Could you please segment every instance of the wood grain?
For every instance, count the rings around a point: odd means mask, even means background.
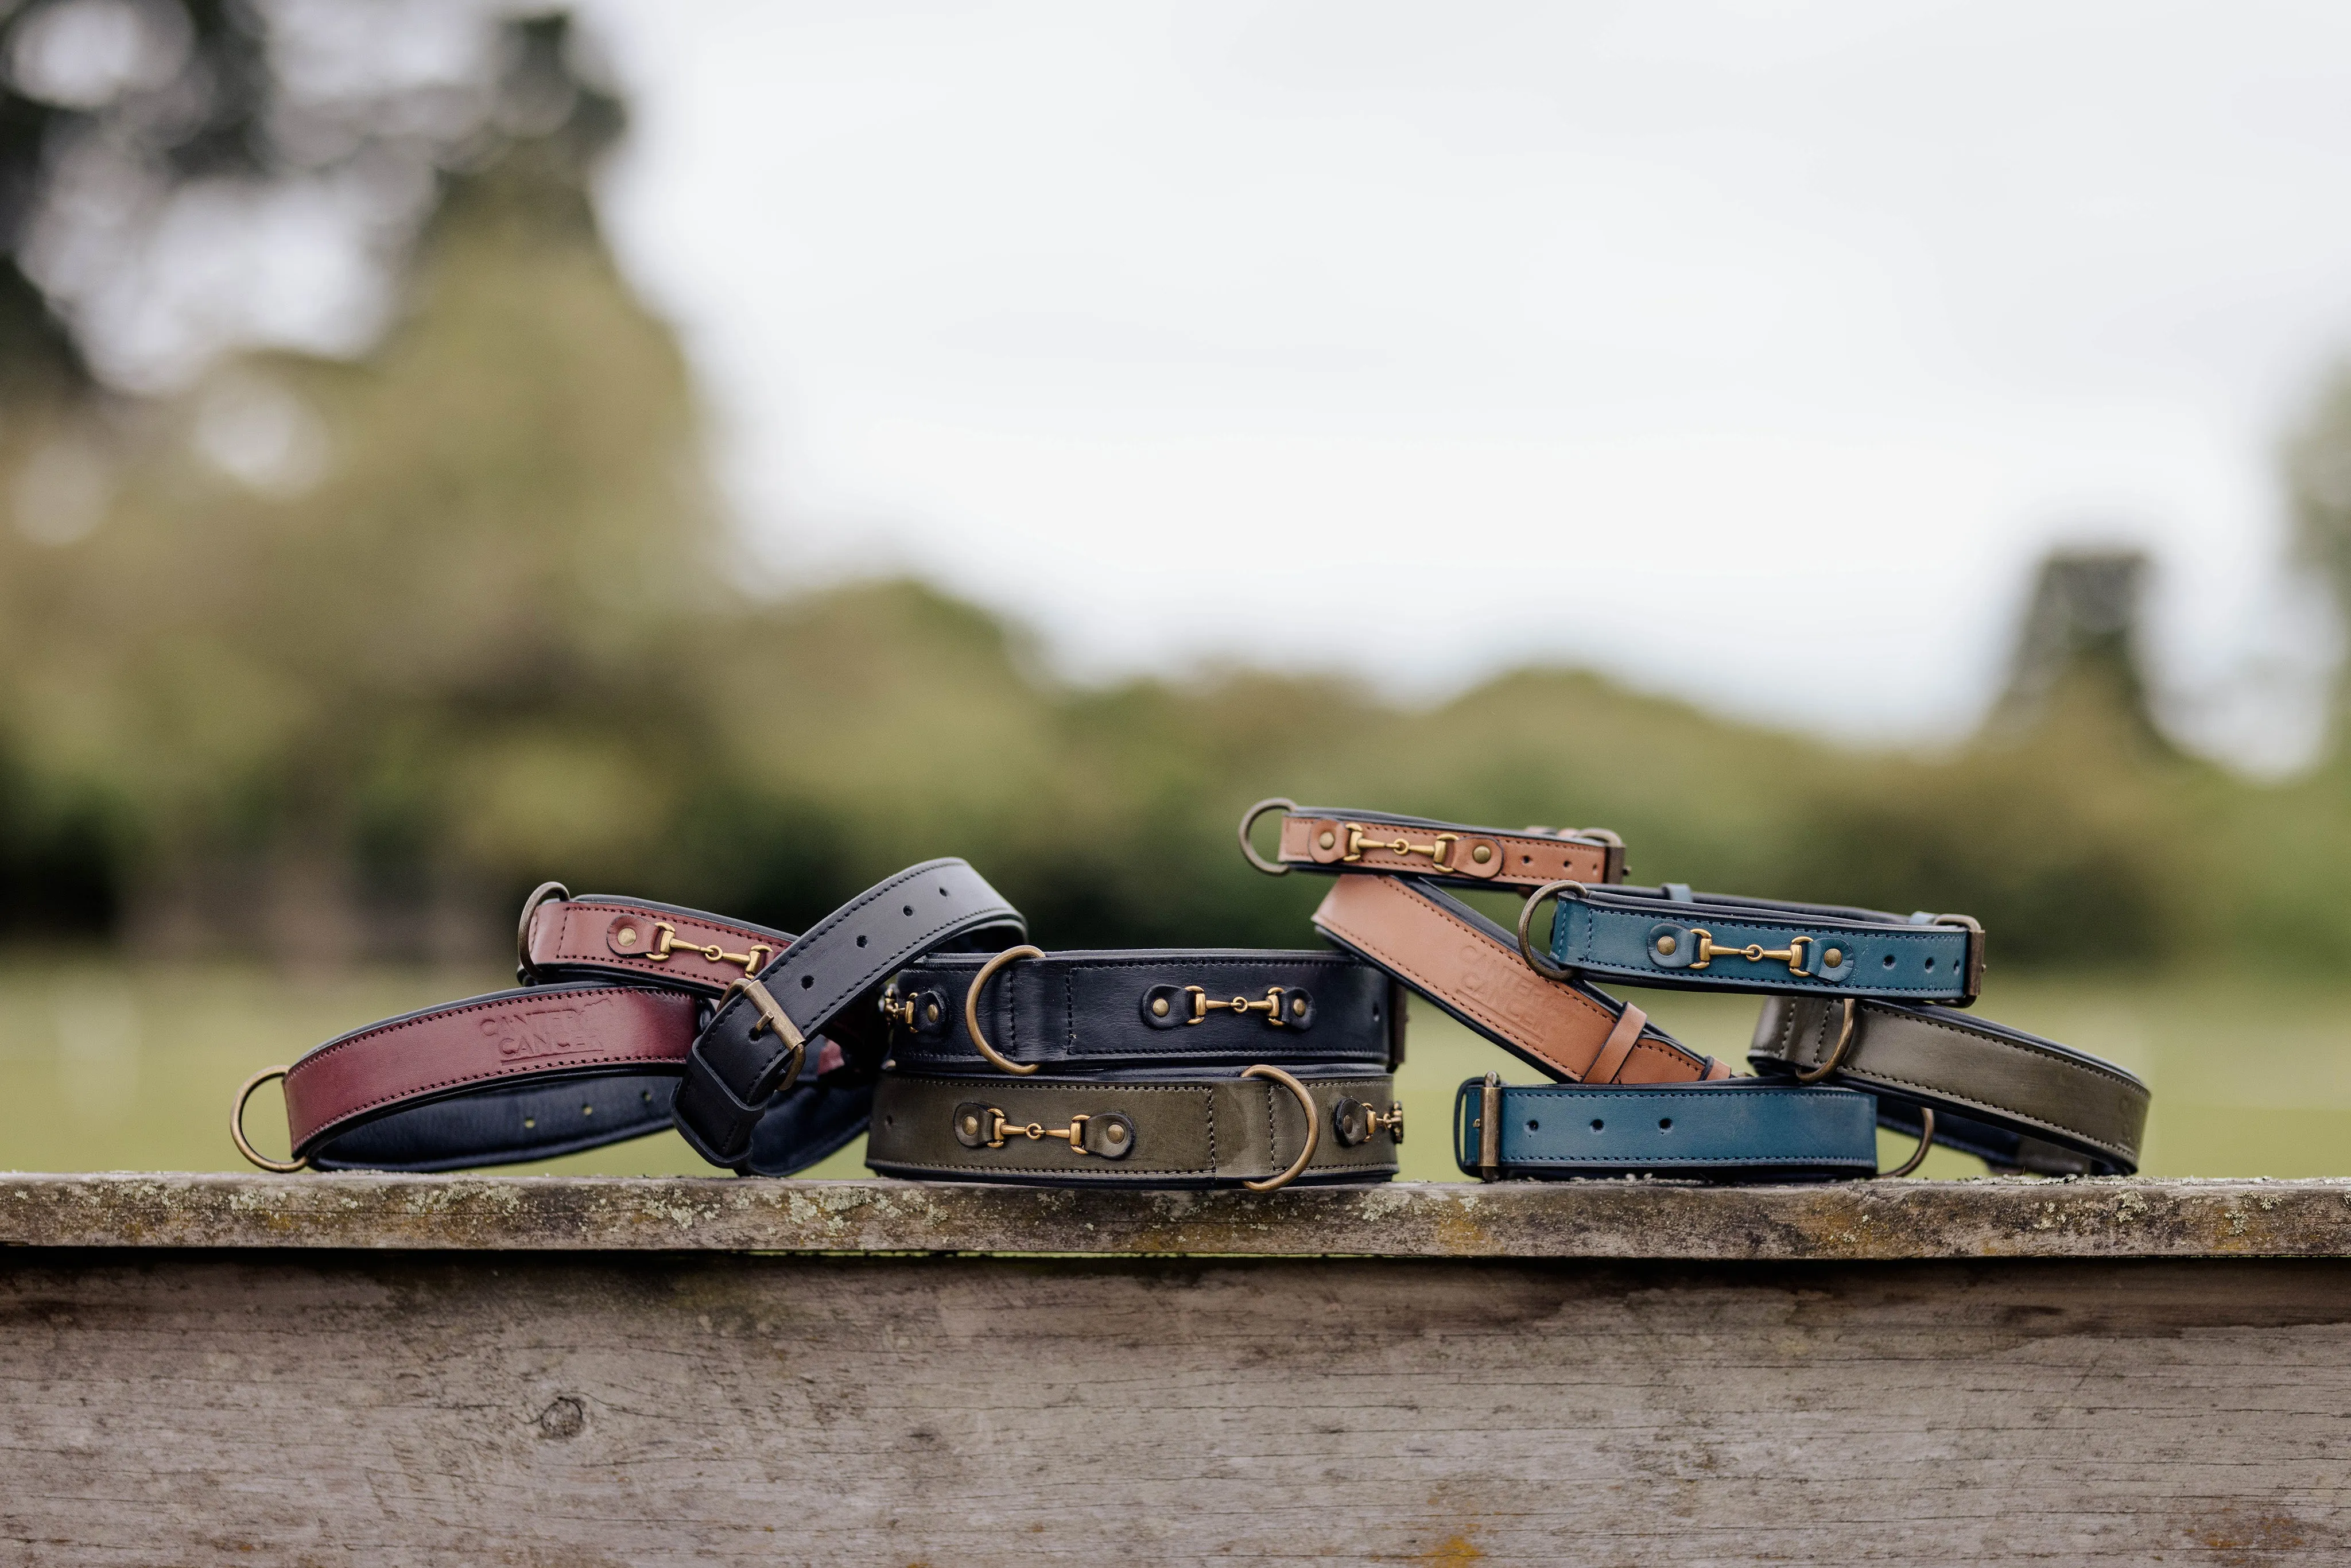
[[[1060,1190],[946,1184],[659,1178],[306,1176],[0,1176],[0,1246],[92,1246],[972,1252],[1828,1260],[1996,1257],[2159,1258],[2351,1255],[2351,1180],[2077,1180],[1871,1181],[1770,1187],[1718,1187],[1651,1182],[1405,1184],[1259,1194]]]
[[[0,1562],[32,1564],[1086,1563],[1394,1562],[1640,1565],[1791,1563],[2317,1564],[2351,1559],[2351,1263],[2330,1261],[1729,1264],[1271,1260],[1175,1260],[24,1249],[0,1255]]]

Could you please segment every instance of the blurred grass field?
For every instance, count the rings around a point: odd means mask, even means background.
[[[216,965],[117,967],[100,958],[49,958],[0,966],[0,1167],[19,1170],[245,1170],[226,1136],[226,1107],[234,1088],[256,1067],[288,1061],[316,1042],[376,1018],[510,983],[495,971],[367,970],[330,978],[294,978],[265,969]],[[2216,976],[2189,980],[2044,977],[1988,980],[1982,1012],[2115,1060],[2148,1080],[2156,1092],[2145,1167],[2147,1175],[2301,1176],[2351,1174],[2351,984],[2296,985],[2247,977]],[[1453,1095],[1461,1080],[1498,1068],[1510,1082],[1534,1082],[1534,1071],[1416,1001],[1401,1085],[1408,1116],[1403,1175],[1409,1180],[1459,1180],[1446,1137]],[[1750,998],[1643,992],[1639,999],[1664,1026],[1696,1047],[1740,1063],[1756,1003]],[[540,1165],[505,1168],[514,1173],[714,1174],[673,1133]],[[259,1093],[247,1125],[264,1149],[283,1149],[283,1122],[274,1088]],[[1980,1174],[1980,1162],[1938,1150],[1919,1174],[1948,1178]],[[822,1178],[862,1176],[862,1145],[853,1145],[807,1173]],[[1907,1156],[1907,1145],[1886,1136],[1881,1156],[1889,1166]]]

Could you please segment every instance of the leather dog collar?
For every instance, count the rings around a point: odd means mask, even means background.
[[[1468,1027],[1554,1077],[1578,1082],[1644,1083],[1720,1080],[1729,1075],[1729,1065],[1687,1048],[1647,1023],[1645,1012],[1573,979],[1547,978],[1521,962],[1513,936],[1463,904],[1417,879],[1364,874],[1338,878],[1312,917],[1315,927],[1332,942],[1396,977]]]
[[[674,1099],[705,1013],[797,941],[790,934],[656,902],[601,894],[574,899],[559,884],[544,884],[526,904],[517,939],[521,977],[544,983],[443,1005],[363,1027],[319,1046],[286,1069],[256,1075],[240,1092],[236,1110],[257,1083],[283,1076],[293,1159],[267,1162],[235,1134],[248,1156],[271,1168],[445,1170],[548,1158],[647,1134],[673,1123]],[[782,1175],[822,1158],[862,1132],[870,1111],[872,1056],[851,1063],[840,1045],[809,1030],[793,1057],[793,1080],[760,1106],[752,1166]],[[993,919],[1018,926],[1019,917],[996,899]],[[902,873],[861,898],[901,886],[913,873]]]
[[[2133,1174],[2137,1166],[2150,1093],[2144,1083],[2120,1067],[2055,1042],[1946,1009],[1868,1000],[1836,1001],[1807,997],[1772,997],[1763,1004],[1748,1060],[1761,1073],[1844,1082],[1886,1097],[1951,1114],[1937,1127],[1937,1140],[2048,1174],[2079,1174],[2086,1162],[2098,1174]]]
[[[1144,1079],[1124,1075],[1074,1078],[953,1077],[886,1071],[877,1087],[867,1155],[868,1166],[884,1176],[1054,1186],[1274,1188],[1283,1185],[1386,1180],[1395,1174],[1403,1119],[1389,1075],[1305,1076],[1262,1070],[1255,1074]]]
[[[1294,1071],[1387,1072],[1402,1059],[1401,989],[1383,971],[1339,953],[1209,949],[1085,951],[1044,954],[1024,947],[1016,958],[938,954],[902,970],[881,998],[880,1011],[889,1028],[890,1066],[912,1072],[977,1075],[1102,1072],[1183,1074],[1268,1061]]]
[[[574,898],[558,883],[539,887],[526,904],[517,937],[517,981],[527,986],[564,979],[609,978],[716,996],[736,979],[758,971],[795,940],[791,934],[653,901],[599,894]]]
[[[698,1003],[690,994],[615,985],[571,984],[495,993],[413,1012],[356,1030],[311,1050],[284,1071],[284,1092],[293,1151],[292,1166],[433,1171],[550,1157],[658,1131],[667,1122],[673,1087],[693,1039]]]
[[[1640,1088],[1503,1085],[1491,1076],[1465,1082],[1458,1092],[1454,1120],[1457,1162],[1464,1173],[1489,1180],[1514,1177],[1659,1176],[1720,1181],[1865,1177],[1876,1174],[1876,1102],[1855,1091],[1771,1085],[1742,1080],[1723,1083]]]
[[[1338,873],[1367,872],[1409,874],[1458,885],[1485,885],[1531,889],[1564,879],[1585,883],[1615,883],[1625,875],[1624,843],[1608,830],[1491,829],[1385,813],[1299,806],[1278,797],[1253,805],[1239,823],[1240,849],[1254,867],[1278,876],[1295,868]],[[1262,860],[1250,841],[1249,831],[1259,818],[1276,810],[1282,811],[1276,862]]]
[[[1537,890],[1521,914],[1521,929],[1547,894],[1558,898],[1546,973],[1583,972],[1659,988],[1808,993],[1967,1005],[1978,995],[1983,962],[1983,933],[1967,915],[1902,915],[1844,906],[1790,904],[1692,892],[1686,886],[1596,888],[1564,880]]]
[[[730,979],[716,1011],[692,1045],[674,1106],[674,1124],[687,1142],[713,1164],[752,1174],[784,1174],[803,1165],[795,1135],[773,1144],[774,1130],[762,1126],[776,1096],[793,1089],[811,1040],[838,1019],[852,1038],[871,1026],[871,1016],[855,1006],[893,972],[928,954],[966,942],[983,931],[1000,927],[1025,936],[1023,917],[963,860],[950,858],[921,862],[887,878],[828,915],[758,972]],[[862,1106],[843,1141],[865,1125]]]
[[[670,904],[606,894],[577,899],[551,882],[527,899],[517,936],[520,989],[464,999],[365,1026],[317,1047],[282,1072],[294,1158],[266,1163],[235,1134],[248,1156],[277,1168],[444,1170],[549,1158],[644,1135],[664,1127],[705,998],[718,995],[751,954],[781,951],[791,935]],[[838,1087],[839,1047],[818,1041],[818,1076],[789,1118],[810,1161],[855,1133],[838,1134],[843,1099],[863,1092]]]

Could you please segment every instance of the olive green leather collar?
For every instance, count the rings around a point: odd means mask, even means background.
[[[1846,1001],[1802,997],[1773,997],[1764,1003],[1748,1059],[1760,1073],[1839,1084],[1940,1111],[2020,1135],[2014,1164],[2048,1174],[2081,1174],[2085,1159],[2101,1174],[2132,1175],[2137,1167],[2149,1098],[2147,1086],[2122,1068],[2053,1041],[1949,1009],[1872,1000]]]
[[[1147,1079],[949,1077],[885,1072],[876,1088],[866,1163],[882,1175],[916,1178],[1077,1186],[1197,1187],[1280,1185],[1309,1146],[1309,1124],[1297,1092],[1277,1079],[1234,1076]],[[1311,1152],[1293,1179],[1301,1183],[1383,1181],[1394,1176],[1403,1129],[1390,1076],[1383,1074],[1294,1080],[1315,1106]]]

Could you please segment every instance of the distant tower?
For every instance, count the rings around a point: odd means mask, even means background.
[[[2141,607],[2149,562],[2137,550],[2055,551],[2043,561],[2017,641],[2007,685],[1994,713],[1994,727],[2011,731],[2027,728],[2039,719],[2060,686],[2081,675],[2106,687],[2152,736],[2157,733],[2140,666]]]

